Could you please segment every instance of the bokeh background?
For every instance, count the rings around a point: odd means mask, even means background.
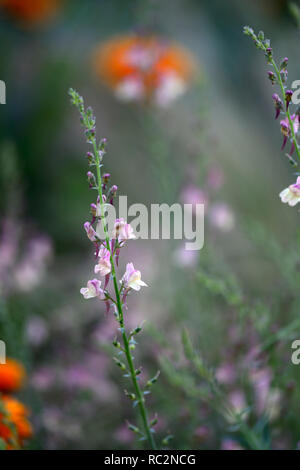
[[[78,292],[92,273],[93,253],[83,229],[94,195],[86,185],[86,147],[77,114],[70,105],[67,89],[72,85],[96,111],[98,133],[109,140],[105,167],[130,203],[206,201],[205,247],[198,253],[188,256],[181,244],[169,241],[135,241],[122,253],[123,263],[131,259],[151,288],[130,298],[128,321],[133,326],[146,319],[136,358],[143,364],[144,379],[160,369],[161,377],[149,401],[150,409],[158,414],[157,438],[172,435],[169,448],[296,448],[300,440],[299,405],[300,368],[291,363],[291,342],[300,337],[299,302],[299,247],[298,210],[282,204],[277,194],[294,180],[289,163],[280,150],[281,138],[278,122],[274,120],[272,91],[264,58],[241,32],[245,23],[264,30],[278,58],[288,55],[290,78],[299,79],[299,30],[287,0],[220,1],[216,0],[67,0],[59,2],[55,16],[33,24],[10,13],[0,4],[0,77],[7,85],[7,104],[0,107],[1,215],[0,271],[1,288],[0,338],[6,341],[8,356],[20,360],[27,369],[27,382],[20,396],[31,410],[34,436],[27,446],[34,449],[123,449],[143,446],[126,427],[126,418],[135,423],[135,413],[122,391],[126,384],[111,359],[116,323],[112,316],[105,317],[101,303],[84,301]],[[166,108],[147,103],[122,103],[99,78],[92,67],[92,54],[97,45],[117,35],[148,31],[168,40],[175,40],[191,53],[198,72],[185,94]],[[181,336],[184,328],[188,329],[202,367],[185,357]],[[228,400],[237,410],[245,410],[242,426],[234,426],[224,411]],[[223,393],[215,395],[203,370],[217,377]]]

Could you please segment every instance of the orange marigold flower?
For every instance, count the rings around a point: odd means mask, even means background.
[[[8,13],[16,19],[28,24],[33,24],[40,23],[46,21],[53,16],[56,12],[59,6],[60,0],[0,0],[0,4],[5,8]]]
[[[155,36],[141,36],[132,34],[125,36],[114,38],[98,46],[93,57],[93,62],[96,73],[115,93],[119,98],[127,101],[138,100],[151,100],[161,106],[166,106],[185,91],[195,72],[195,61],[187,51],[178,45]]]
[[[31,424],[28,420],[29,412],[25,405],[24,405],[16,399],[9,396],[3,396],[1,401],[2,407],[2,412],[0,412],[0,436],[7,444],[9,448],[14,448],[23,445],[23,441],[32,437],[33,432]]]
[[[22,385],[24,381],[25,377],[25,371],[24,367],[20,363],[13,359],[7,359],[6,364],[0,364],[0,392],[9,393],[13,392],[19,389]]]

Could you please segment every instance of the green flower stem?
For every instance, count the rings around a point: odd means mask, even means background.
[[[116,299],[116,304],[118,312],[118,320],[120,325],[125,353],[133,385],[136,395],[140,413],[147,438],[152,449],[156,451],[156,446],[154,438],[149,426],[147,411],[145,405],[145,400],[139,385],[137,378],[127,335],[126,336],[124,317],[120,293],[117,280],[113,254],[110,248],[109,238],[105,221],[105,216],[101,217],[103,230],[105,234],[107,248],[110,252],[110,259],[112,270],[112,275]],[[104,214],[104,210],[102,187],[101,164],[97,147],[96,139],[93,137],[93,145],[96,164],[97,182],[98,193],[100,198],[101,214]]]
[[[300,161],[300,152],[294,129],[293,123],[291,118],[289,109],[287,108],[285,112],[286,116],[288,119],[292,135],[292,139],[296,150],[297,155]],[[285,103],[286,102],[285,97],[285,91],[280,72],[273,58],[271,58],[271,63],[273,67],[277,77],[277,79],[281,89],[283,99],[283,103]]]

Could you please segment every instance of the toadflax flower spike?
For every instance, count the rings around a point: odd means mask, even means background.
[[[90,205],[92,220],[84,224],[84,228],[90,241],[94,244],[96,251],[97,264],[94,268],[95,273],[104,278],[104,284],[97,278],[88,281],[87,286],[81,288],[80,292],[85,299],[98,298],[104,302],[107,315],[113,306],[116,320],[119,326],[118,333],[123,344],[117,342],[118,354],[124,353],[127,361],[127,366],[117,358],[113,358],[123,371],[127,370],[126,376],[131,380],[137,407],[140,413],[144,431],[138,431],[148,440],[150,448],[157,449],[153,433],[153,421],[149,421],[145,401],[146,392],[138,381],[139,370],[134,367],[134,359],[131,352],[133,342],[132,333],[126,333],[126,319],[124,315],[125,302],[127,294],[132,290],[137,291],[147,284],[141,280],[141,272],[135,269],[132,263],[127,264],[126,271],[119,284],[116,269],[118,263],[120,252],[124,247],[125,241],[136,238],[132,227],[122,218],[116,220],[111,234],[108,228],[107,210],[117,193],[117,185],[112,185],[109,190],[107,186],[110,179],[110,174],[106,173],[102,176],[103,159],[105,155],[105,140],[97,141],[95,125],[96,119],[91,108],[85,109],[83,98],[74,90],[70,88],[71,101],[78,109],[88,142],[93,146],[93,153],[89,154],[88,161],[96,167],[95,173],[89,172],[88,177],[89,184],[98,191],[97,202]]]

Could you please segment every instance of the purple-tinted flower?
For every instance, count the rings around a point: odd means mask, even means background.
[[[184,204],[194,204],[192,205],[199,204],[206,204],[207,202],[207,196],[205,192],[194,184],[190,184],[182,191],[181,198]]]
[[[197,265],[198,257],[198,252],[195,250],[186,250],[185,246],[183,245],[182,245],[175,251],[174,256],[174,260],[176,264],[182,267],[192,267]]]
[[[207,181],[209,187],[214,190],[217,190],[221,188],[224,182],[224,175],[222,171],[217,167],[214,167],[209,170]]]
[[[94,270],[97,275],[98,272],[101,276],[105,276],[108,275],[111,271],[110,251],[106,248],[102,246],[99,252],[99,260],[97,265],[96,265]]]
[[[300,201],[300,177],[298,177],[296,183],[291,185],[287,188],[282,191],[279,195],[283,203],[288,203],[288,205],[292,207],[299,203]]]
[[[235,222],[234,215],[232,211],[229,206],[225,203],[215,203],[211,208],[209,212],[209,216],[211,224],[218,229],[224,232],[228,232],[232,230]]]
[[[123,274],[122,282],[126,290],[127,289],[132,289],[138,291],[139,291],[142,286],[147,286],[147,284],[141,280],[141,272],[137,270],[135,270],[133,263],[128,263],[126,266],[126,271],[124,275]]]
[[[286,105],[286,109],[288,110],[290,102],[291,102],[293,94],[293,91],[291,90],[287,90],[285,94]]]
[[[278,94],[274,93],[272,96],[273,99],[275,103],[275,111],[276,111],[275,115],[275,119],[277,119],[279,117],[280,113],[283,108],[283,103]]]
[[[233,383],[236,377],[236,368],[233,364],[229,363],[223,363],[216,371],[216,377],[219,382],[223,384],[229,384]]]
[[[113,230],[112,237],[114,239],[118,239],[119,243],[124,242],[131,239],[136,239],[136,235],[134,233],[133,229],[130,224],[127,223],[124,219],[125,218],[119,218],[121,219],[116,219]]]
[[[281,129],[282,135],[283,133],[284,138],[282,146],[282,150],[283,150],[286,144],[288,139],[292,134],[290,124],[288,118],[286,117],[285,119],[280,121]],[[299,120],[297,114],[292,114],[291,119],[293,126],[294,133],[297,134],[299,130]],[[293,152],[294,148],[294,143],[292,146],[291,153]]]
[[[87,287],[83,288],[80,289],[80,292],[86,300],[87,299],[97,297],[101,300],[105,300],[106,298],[104,292],[101,288],[101,283],[102,282],[97,279],[92,279],[94,280],[89,280],[87,283]]]
[[[39,346],[44,343],[48,336],[48,331],[47,324],[43,318],[37,316],[34,316],[30,317],[26,327],[26,335],[28,340],[31,345],[35,346]]]
[[[221,448],[223,450],[229,450],[233,451],[240,450],[244,450],[243,447],[240,446],[240,444],[232,439],[229,439],[227,438],[222,441]]]
[[[94,229],[90,223],[91,222],[85,222],[84,227],[85,230],[89,239],[93,242],[97,241],[98,238],[96,233]]]

